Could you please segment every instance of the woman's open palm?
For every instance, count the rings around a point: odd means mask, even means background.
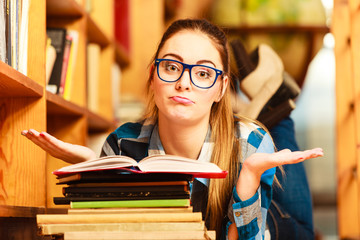
[[[96,158],[95,152],[88,148],[83,146],[68,143],[60,140],[45,132],[39,132],[33,129],[28,129],[30,130],[25,130],[20,133],[25,136],[30,140],[47,152],[54,157],[62,160],[69,163],[76,163]]]
[[[302,151],[290,151],[289,149],[285,149],[271,154],[267,153],[257,153],[253,154],[245,160],[244,164],[247,169],[255,173],[259,173],[261,174],[267,170],[271,168],[283,165],[289,164],[293,164],[301,162],[308,159],[319,157],[323,156],[323,151],[320,147],[308,150]]]

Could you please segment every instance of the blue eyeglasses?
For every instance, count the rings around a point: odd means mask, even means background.
[[[160,79],[165,82],[175,82],[179,80],[182,76],[185,70],[185,69],[189,69],[190,77],[192,84],[199,88],[206,89],[211,88],[215,83],[218,77],[223,74],[223,71],[208,66],[202,65],[194,65],[186,64],[176,60],[168,59],[156,59],[155,64],[157,68],[157,74]]]

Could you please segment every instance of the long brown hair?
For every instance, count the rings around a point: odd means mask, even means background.
[[[227,212],[228,204],[232,193],[232,189],[238,176],[239,170],[239,165],[240,147],[234,132],[234,119],[231,104],[229,87],[227,87],[224,95],[220,101],[214,103],[211,109],[210,120],[210,124],[212,131],[212,139],[214,146],[211,161],[218,165],[222,170],[226,170],[230,173],[226,179],[211,179],[209,186],[208,202],[206,218],[210,220],[210,229],[215,229],[220,235],[222,220]],[[153,64],[165,42],[175,34],[182,30],[197,31],[207,35],[215,45],[221,57],[224,72],[222,76],[226,76],[230,77],[230,70],[228,46],[227,38],[224,32],[219,28],[206,20],[198,20],[187,19],[175,21],[171,24],[164,34],[159,44],[151,64]],[[158,114],[158,109],[155,103],[153,93],[151,90],[150,85],[154,75],[154,68],[152,66],[147,84],[148,98],[147,113],[144,117],[152,117],[157,120]]]

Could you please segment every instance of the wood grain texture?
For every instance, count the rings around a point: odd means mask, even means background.
[[[338,216],[338,230],[340,239],[360,237],[360,200],[359,196],[360,190],[359,173],[360,153],[359,155],[360,137],[360,119],[359,115],[360,93],[360,89],[359,85],[360,79],[358,66],[360,65],[359,52],[360,40],[358,31],[360,24],[359,1],[348,1],[334,0],[334,12],[333,16],[332,29],[335,39],[336,77],[336,104],[337,108],[336,119],[336,133],[337,137],[336,141],[337,151],[337,174],[338,184],[337,188]]]
[[[8,98],[6,99],[0,99],[0,204],[7,205],[40,207],[45,205],[45,152],[21,135],[21,130],[32,128],[40,130],[45,130],[46,125],[45,120],[45,103],[43,99],[25,98]]]
[[[22,74],[11,67],[5,63],[0,61],[0,97],[22,97],[26,96],[33,97],[41,97],[43,94],[43,87],[32,79]]]
[[[48,125],[48,132],[59,139],[63,141],[71,143],[85,146],[87,137],[87,121],[85,116],[80,117],[66,116],[60,116],[52,115],[47,117]],[[62,196],[62,186],[56,185],[57,181],[55,175],[52,174],[53,171],[69,164],[61,160],[55,158],[47,154],[46,178],[47,188],[47,207],[62,208],[65,206],[54,205],[53,201],[53,197],[57,197]]]

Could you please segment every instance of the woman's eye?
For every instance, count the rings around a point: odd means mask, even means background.
[[[197,73],[198,77],[203,78],[209,78],[210,77],[210,73],[209,73],[206,71],[200,71]]]
[[[168,63],[165,68],[169,71],[176,72],[174,71],[179,71],[179,69],[176,65]]]

